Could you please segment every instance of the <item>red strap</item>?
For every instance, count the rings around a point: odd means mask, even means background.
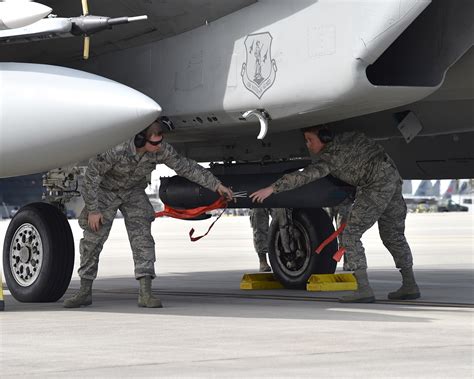
[[[346,248],[342,247],[333,255],[333,258],[337,263],[338,261],[339,263],[343,256],[346,251]]]
[[[222,197],[210,205],[196,208],[192,209],[175,209],[165,204],[164,210],[160,212],[156,212],[155,215],[156,218],[166,216],[175,218],[180,219],[192,219],[212,210],[224,208],[227,208],[227,200]]]
[[[336,239],[338,235],[342,233],[347,224],[345,223],[344,223],[332,234],[324,241],[319,245],[315,251],[318,254],[320,254],[325,247],[329,244],[335,239]]]
[[[193,227],[189,232],[189,236],[192,242],[195,242],[199,240],[208,235],[211,230],[215,224],[221,217],[224,213],[226,209],[228,204],[227,200],[223,197],[222,197],[210,205],[196,208],[192,209],[184,209],[186,210],[175,209],[166,205],[162,212],[156,212],[155,215],[156,218],[166,216],[175,218],[180,219],[192,219],[201,215],[209,211],[224,208],[216,220],[212,223],[208,230],[204,235],[197,237],[192,237],[195,231]]]
[[[189,233],[190,240],[193,242],[195,242],[203,238],[208,235],[211,230],[216,222],[219,220],[224,213],[226,209],[223,209],[219,216],[217,218],[210,226],[208,229],[208,230],[204,235],[197,237],[193,237],[194,232],[195,232],[194,228],[191,229]]]

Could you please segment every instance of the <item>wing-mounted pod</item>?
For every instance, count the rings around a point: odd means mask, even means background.
[[[102,77],[81,71],[57,66],[19,63],[0,63],[0,93],[1,105],[0,138],[1,142],[0,157],[0,177],[7,177],[45,171],[88,158],[130,138],[136,133],[149,125],[161,114],[161,107],[151,98],[127,86]],[[34,133],[36,137],[25,139],[25,134]],[[17,154],[26,148],[29,154]]]
[[[318,208],[335,206],[354,193],[355,189],[347,184],[331,177],[325,177],[294,190],[272,195],[261,204],[253,203],[249,197],[238,197],[235,202],[230,202],[228,208]],[[205,188],[182,177],[176,176],[169,178],[161,178],[160,195],[161,200],[169,206],[182,209],[191,209],[211,204],[218,199],[219,195]],[[268,186],[282,176],[282,174],[252,174],[248,175],[217,175],[221,182],[230,187],[236,192],[250,194],[258,189]]]

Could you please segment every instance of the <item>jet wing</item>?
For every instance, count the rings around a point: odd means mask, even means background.
[[[125,16],[132,17],[142,15],[148,15],[148,20],[94,35],[91,48],[91,53],[96,56],[156,41],[182,33],[218,19],[256,2],[256,0],[175,0],[167,2],[160,2],[128,0],[96,0],[90,1],[89,8],[90,14],[114,18]],[[68,39],[54,39],[38,42],[25,44],[3,45],[0,52],[0,61],[17,61],[37,63],[62,63],[82,58],[82,42],[80,38]],[[42,4],[49,6],[58,17],[73,17],[80,16],[82,12],[80,1],[44,0]]]

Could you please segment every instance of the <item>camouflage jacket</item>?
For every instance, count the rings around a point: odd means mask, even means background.
[[[379,169],[382,162],[388,162],[396,171],[396,167],[394,163],[381,146],[361,133],[357,132],[349,132],[336,135],[332,142],[326,144],[317,156],[317,160],[309,165],[301,171],[292,172],[283,176],[272,185],[275,193],[294,189],[326,176],[329,174],[347,183],[356,187],[367,186],[381,178],[383,171]]]
[[[160,149],[157,153],[151,153],[137,154],[133,140],[123,143],[93,158],[89,162],[85,175],[82,189],[82,193],[88,212],[99,212],[99,190],[106,191],[124,198],[135,189],[146,189],[151,172],[156,169],[156,164],[164,164],[176,171],[180,175],[213,191],[217,189],[220,182],[212,173],[199,165],[194,161],[179,155],[170,144],[163,142]]]

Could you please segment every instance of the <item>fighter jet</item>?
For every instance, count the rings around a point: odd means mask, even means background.
[[[253,186],[268,183],[286,171],[301,168],[310,161],[299,128],[326,123],[336,131],[357,129],[380,141],[396,162],[404,179],[423,179],[465,177],[474,173],[473,85],[474,52],[472,48],[474,3],[469,0],[371,0],[357,1],[335,0],[205,0],[165,2],[124,0],[113,2],[91,1],[91,11],[100,18],[81,12],[79,3],[52,0],[43,2],[53,8],[64,28],[41,30],[31,29],[26,33],[0,34],[0,61],[57,64],[103,76],[143,92],[163,107],[162,117],[171,130],[166,137],[184,154],[199,161],[224,162],[212,169],[241,191],[251,191]],[[312,252],[333,229],[321,207],[331,205],[346,187],[340,183],[325,183],[316,190],[305,193],[288,192],[284,207],[293,209],[293,234],[288,238],[279,229],[273,228],[270,239],[270,259],[276,276],[288,288],[302,288],[313,272],[334,272],[333,252],[338,249],[335,241],[319,256]],[[100,30],[109,28],[109,21],[126,14],[131,16],[148,15],[148,20],[115,30],[96,33],[84,25],[102,20]],[[60,281],[53,295],[44,295],[40,283],[28,277],[22,284],[34,293],[28,300],[57,298],[68,279],[52,269],[50,275]],[[185,208],[196,202],[196,192],[188,183],[179,182],[180,204]],[[16,225],[6,237],[6,262],[19,255],[8,247],[21,225]],[[76,36],[93,37],[89,55],[78,39],[63,38]],[[248,206],[246,199],[239,199],[233,206]],[[275,198],[262,206],[277,207]],[[22,137],[12,131],[8,140]],[[7,163],[15,173],[15,160]],[[86,144],[86,135],[78,148]]]
[[[26,1],[2,1],[0,4],[0,30],[20,28],[34,23],[51,13],[52,9],[49,7],[38,3]]]

